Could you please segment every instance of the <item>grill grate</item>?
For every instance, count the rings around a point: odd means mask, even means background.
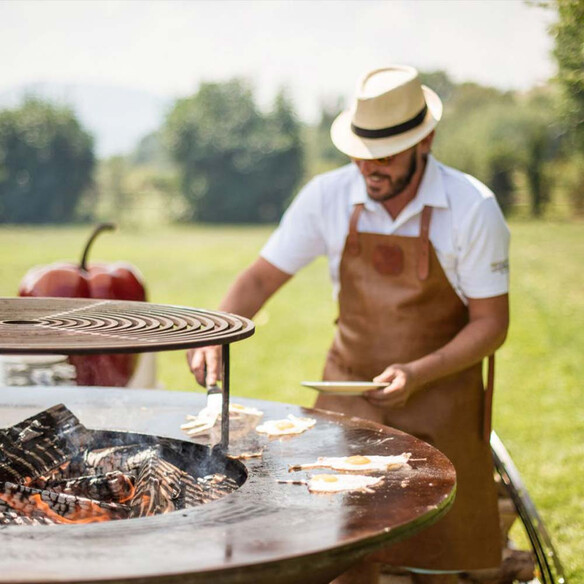
[[[249,337],[255,332],[253,323],[243,317],[225,313],[185,307],[139,302],[85,299],[31,298],[0,298],[0,349],[2,353],[50,354],[55,353],[78,354],[159,351],[229,343]]]

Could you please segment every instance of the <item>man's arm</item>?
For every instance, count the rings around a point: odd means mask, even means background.
[[[377,382],[390,382],[389,387],[367,393],[367,400],[379,407],[401,407],[406,403],[409,397],[424,385],[438,379],[463,370],[480,361],[502,345],[506,337],[509,321],[508,294],[482,299],[468,299],[469,323],[448,343],[436,351],[409,363],[391,365],[373,380]]]
[[[239,274],[222,301],[219,308],[220,310],[237,314],[251,319],[272,295],[291,278],[291,275],[279,269],[262,257],[258,257],[249,267]]]
[[[219,310],[240,315],[251,319],[272,295],[291,278],[291,275],[279,269],[260,256],[246,269],[238,275],[220,304]],[[191,349],[187,351],[187,362],[198,383],[204,386],[215,384],[220,376],[220,347],[214,346],[197,349]]]

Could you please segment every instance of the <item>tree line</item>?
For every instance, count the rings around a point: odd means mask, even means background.
[[[219,83],[203,83],[193,96],[177,100],[158,131],[144,138],[130,156],[96,161],[92,138],[68,108],[29,97],[19,109],[0,111],[0,223],[59,223],[126,216],[135,218],[139,209],[152,211],[153,219],[223,223],[257,223],[277,221],[301,183],[314,174],[348,163],[348,159],[334,148],[328,135],[331,122],[342,108],[341,101],[321,106],[320,122],[310,125],[299,123],[290,98],[281,91],[268,112],[259,109],[251,85],[242,78]],[[551,31],[555,40],[554,56],[558,65],[557,79],[527,92],[506,92],[472,83],[454,83],[444,71],[422,73],[422,80],[441,96],[446,110],[437,130],[433,151],[440,160],[477,177],[493,189],[505,213],[513,213],[519,204],[527,205],[532,216],[541,217],[556,196],[568,202],[572,214],[584,215],[584,179],[580,170],[584,161],[584,39],[584,3],[580,0],[555,0],[549,4],[557,10],[558,19]]]

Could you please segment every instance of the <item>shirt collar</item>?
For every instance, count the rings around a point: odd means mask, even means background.
[[[399,224],[404,223],[413,216],[417,214],[426,206],[448,208],[448,202],[445,191],[439,164],[433,156],[429,155],[427,161],[425,171],[415,198],[407,205],[396,219]],[[354,165],[358,179],[354,183],[351,192],[351,204],[364,203],[366,209],[370,211],[374,211],[380,207],[380,203],[371,200],[368,196],[366,190],[365,183],[356,165]]]

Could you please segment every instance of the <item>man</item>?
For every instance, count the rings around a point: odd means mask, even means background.
[[[499,566],[501,547],[489,440],[491,393],[483,390],[481,363],[504,342],[508,326],[508,231],[493,194],[475,179],[438,163],[430,154],[434,131],[443,111],[437,94],[420,84],[417,71],[410,67],[394,66],[372,71],[363,78],[353,108],[340,114],[331,127],[334,146],[351,157],[352,164],[315,178],[300,192],[258,258],[236,280],[222,302],[220,309],[252,317],[273,293],[316,256],[326,253],[339,304],[338,328],[323,371],[325,380],[367,380],[389,383],[387,387],[357,396],[320,395],[316,407],[345,412],[402,429],[436,446],[450,458],[457,470],[457,498],[450,512],[436,524],[408,540],[392,546],[375,555],[374,560],[411,569],[414,582],[456,582],[456,572]],[[216,382],[219,353],[215,347],[188,352],[190,367],[200,384]],[[338,582],[377,582],[378,565],[370,562],[341,577]]]

